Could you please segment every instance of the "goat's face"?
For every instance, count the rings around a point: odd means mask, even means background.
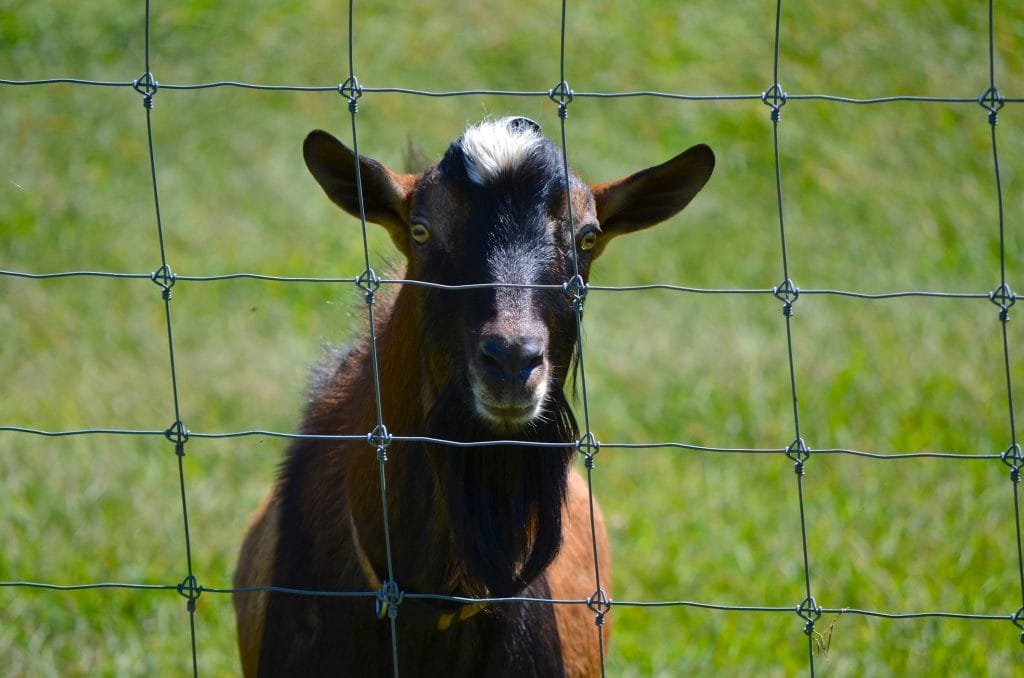
[[[561,154],[532,121],[521,118],[494,122],[472,128],[451,145],[441,162],[420,179],[410,201],[410,278],[452,285],[488,285],[480,289],[426,293],[423,325],[427,331],[426,341],[445,350],[429,352],[436,363],[431,370],[436,379],[454,379],[468,387],[473,412],[501,430],[519,427],[542,415],[547,394],[562,385],[575,343],[575,319],[560,286],[573,277],[575,256],[582,276],[588,274],[590,250],[580,248],[582,236],[598,227],[594,201],[588,186],[571,176],[568,194]],[[570,226],[566,195],[571,196],[574,226]]]
[[[538,124],[524,118],[508,118],[476,125],[452,143],[441,162],[419,175],[399,174],[364,156],[359,161],[365,217],[386,227],[396,245],[408,260],[407,279],[447,285],[481,286],[454,291],[428,287],[415,288],[420,297],[422,336],[409,339],[421,342],[427,401],[431,401],[448,387],[467,391],[473,413],[499,431],[515,431],[544,416],[546,398],[563,386],[576,343],[576,324],[571,299],[562,289],[578,272],[585,283],[591,263],[611,237],[656,224],[682,210],[710,177],[715,157],[706,146],[696,146],[666,163],[607,184],[589,186],[572,173],[566,174],[560,150],[541,134]],[[329,196],[347,212],[360,215],[354,155],[331,135],[317,131],[308,135],[304,148],[307,165]]]

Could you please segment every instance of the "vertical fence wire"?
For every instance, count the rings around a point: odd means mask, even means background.
[[[152,15],[150,1],[146,0],[145,9],[144,74],[132,84],[143,97],[143,104],[145,112],[148,156],[160,257],[160,265],[150,278],[161,287],[167,340],[171,386],[171,399],[174,421],[165,433],[166,438],[173,443],[177,459],[178,483],[181,505],[185,554],[186,576],[176,587],[179,594],[187,598],[192,671],[194,676],[199,676],[195,617],[196,611],[196,601],[202,590],[194,574],[190,531],[189,527],[184,460],[188,431],[182,420],[171,307],[172,293],[175,277],[168,262],[164,227],[160,206],[153,122],[154,97],[158,90],[158,83],[151,68],[151,31]]]
[[[348,78],[339,88],[339,93],[347,98],[354,155],[354,165],[361,231],[364,270],[355,283],[363,291],[366,308],[377,425],[367,436],[368,443],[375,448],[378,465],[378,479],[381,498],[381,517],[385,542],[386,572],[387,579],[378,593],[377,604],[378,616],[387,616],[390,629],[392,673],[397,678],[400,672],[398,655],[399,643],[397,625],[398,609],[402,599],[402,592],[395,577],[392,554],[392,539],[388,503],[387,480],[387,451],[391,438],[384,421],[375,311],[376,293],[380,286],[380,280],[373,268],[370,256],[365,204],[361,170],[357,119],[358,101],[362,94],[355,68],[355,0],[349,0],[347,42],[348,64]]]
[[[193,676],[199,674],[196,626],[196,602],[202,591],[232,592],[200,586],[194,573],[184,465],[185,445],[191,435],[182,420],[171,308],[171,289],[180,278],[171,271],[160,207],[153,123],[154,98],[159,86],[151,68],[150,53],[151,10],[149,0],[145,4],[145,73],[130,84],[143,98],[151,180],[161,266],[148,277],[161,288],[168,350],[174,422],[163,432],[90,429],[55,433],[1,426],[0,430],[47,435],[72,435],[116,432],[137,435],[161,434],[174,445],[177,461],[187,576],[175,586],[124,585],[128,588],[164,590],[170,588],[187,599]],[[813,596],[804,489],[805,465],[812,455],[801,430],[794,347],[793,308],[802,291],[792,281],[785,222],[780,125],[782,108],[789,100],[780,82],[780,51],[782,31],[782,0],[775,3],[772,83],[759,97],[770,109],[774,173],[783,281],[769,291],[783,304],[789,384],[795,439],[783,452],[795,467],[801,536],[804,600],[794,609],[803,621],[808,644],[808,670],[815,676],[814,628],[823,611]],[[1010,341],[1007,327],[1016,297],[1008,283],[1005,214],[997,130],[998,114],[1007,101],[997,88],[994,0],[988,0],[988,43],[989,89],[976,100],[988,111],[999,239],[999,286],[987,297],[999,307],[1003,365],[1008,411],[1009,447],[1000,455],[968,455],[976,458],[999,459],[1010,468],[1015,524],[1015,541],[1021,600],[1020,609],[1007,616],[940,613],[930,615],[976,619],[1007,619],[1020,629],[1024,643],[1024,538],[1022,534],[1020,476],[1024,461],[1016,433]],[[357,118],[358,102],[364,91],[356,78],[354,0],[349,0],[347,46],[348,78],[334,89],[348,101],[362,235],[364,271],[353,281],[363,293],[367,311],[377,425],[365,438],[377,453],[388,579],[377,594],[378,608],[390,621],[393,674],[399,675],[397,617],[402,595],[393,571],[386,477],[388,445],[394,440],[386,428],[382,406],[379,358],[376,339],[375,294],[383,282],[372,268],[363,199]],[[588,287],[581,280],[575,251],[572,247],[574,278],[563,286],[576,316],[578,369],[581,386],[583,433],[576,446],[585,458],[593,554],[595,594],[584,603],[594,612],[602,675],[605,670],[605,649],[601,626],[613,603],[604,593],[597,548],[593,476],[595,456],[601,447],[593,432],[588,399],[581,316]],[[566,78],[567,1],[561,3],[560,73],[557,85],[544,94],[558,105],[564,177],[569,185],[567,128],[568,107],[575,95]],[[783,608],[747,608],[680,602],[674,604],[730,610],[781,612]],[[62,590],[113,585],[60,586],[1,581],[4,586],[34,586]],[[3,274],[37,278],[64,275],[107,275],[126,278],[132,275],[77,272],[41,276],[4,271]],[[911,617],[870,611],[852,611],[879,617]],[[83,84],[120,86],[126,84],[63,80]],[[307,91],[326,88],[282,87],[278,89]],[[574,228],[570,205],[569,228]],[[734,289],[714,292],[735,293]],[[540,604],[553,601],[529,601]]]
[[[809,672],[812,678],[815,674],[814,637],[815,623],[822,613],[812,594],[811,574],[804,489],[805,464],[810,459],[810,450],[805,443],[801,430],[794,347],[793,326],[794,305],[799,297],[799,289],[792,281],[787,245],[780,146],[780,132],[781,112],[787,98],[779,78],[780,55],[782,28],[782,0],[777,0],[775,11],[775,22],[772,70],[772,83],[765,93],[763,101],[770,107],[771,130],[775,188],[778,216],[781,260],[784,280],[774,289],[774,294],[783,304],[787,361],[795,438],[786,450],[784,455],[793,462],[796,476],[805,595],[795,611],[805,621],[803,630],[806,637]]]
[[[573,309],[576,329],[576,342],[577,364],[583,420],[583,434],[576,446],[578,450],[584,457],[586,473],[588,516],[590,530],[595,588],[587,603],[594,615],[600,671],[603,677],[606,672],[604,629],[605,619],[611,608],[611,603],[602,584],[597,529],[594,483],[595,458],[600,446],[593,431],[589,405],[583,333],[583,315],[586,293],[586,285],[581,277],[577,247],[571,246],[570,250],[574,277],[565,283],[565,290]],[[572,209],[569,155],[566,127],[569,105],[573,99],[573,93],[566,78],[567,0],[561,2],[559,59],[559,81],[548,95],[558,106],[560,144],[562,152],[562,169],[566,192],[567,224],[570,242],[575,242],[575,222]]]
[[[988,111],[998,227],[1000,284],[991,295],[991,300],[999,306],[1002,352],[1008,415],[1008,429],[1010,444],[1001,456],[1001,460],[1009,467],[1013,502],[1015,542],[1021,598],[1021,607],[1012,615],[1011,620],[1021,631],[1021,640],[1024,644],[1024,540],[1021,529],[1020,476],[1024,463],[1024,457],[1017,439],[1008,325],[1010,318],[1009,310],[1016,300],[1007,280],[1007,255],[1005,225],[1005,212],[997,135],[998,113],[1006,102],[996,83],[995,26],[994,0],[988,0],[988,59],[989,89],[979,97],[979,104]]]

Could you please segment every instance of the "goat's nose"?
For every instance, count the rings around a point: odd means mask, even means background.
[[[514,380],[524,384],[529,379],[534,370],[543,364],[544,356],[544,340],[537,336],[508,337],[504,336],[490,336],[483,339],[481,343],[481,357],[483,365],[496,377],[506,381]]]

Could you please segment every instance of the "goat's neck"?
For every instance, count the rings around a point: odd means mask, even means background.
[[[451,529],[446,512],[436,510],[436,479],[421,445],[394,440],[376,455],[372,447],[355,443],[345,448],[346,480],[351,513],[350,538],[359,553],[360,570],[368,586],[388,579],[384,522],[382,518],[381,468],[384,473],[394,576],[402,588],[408,590],[460,593],[446,564],[449,560]],[[424,397],[435,397],[421,366],[420,326],[414,288],[404,287],[394,297],[380,299],[375,306],[375,335],[382,421],[379,423],[369,336],[357,351],[351,369],[360,375],[354,382],[367,386],[364,397],[356,398],[358,410],[349,418],[363,423],[364,430],[352,432],[366,434],[382,422],[390,434],[400,436],[424,435]]]

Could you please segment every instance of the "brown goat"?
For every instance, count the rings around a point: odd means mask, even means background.
[[[561,152],[530,119],[506,118],[473,126],[451,144],[440,163],[418,175],[399,174],[366,157],[358,159],[366,220],[383,225],[407,262],[406,279],[446,285],[484,285],[455,291],[411,283],[376,295],[375,328],[383,422],[396,437],[418,436],[455,442],[510,441],[565,443],[555,447],[512,445],[464,446],[394,440],[389,447],[385,473],[394,578],[404,591],[470,598],[521,597],[585,600],[595,593],[594,552],[606,587],[610,573],[607,541],[600,512],[595,508],[597,544],[593,544],[587,486],[572,464],[580,434],[564,392],[577,346],[576,313],[561,287],[578,273],[586,282],[591,262],[615,236],[645,228],[671,217],[688,204],[713,173],[714,157],[708,146],[696,146],[665,163],[613,182],[591,186],[564,170]],[[364,437],[378,425],[370,342],[366,338],[331,358],[316,376],[301,432],[308,434],[360,435],[363,442],[302,438],[291,444],[276,484],[252,520],[239,557],[234,586],[356,592],[380,589],[388,578],[379,461]],[[584,605],[495,602],[484,606],[406,597],[395,612],[398,666],[416,676],[587,676],[599,673],[598,633],[594,613]],[[242,665],[246,676],[390,675],[393,671],[391,626],[365,597],[320,596],[267,590],[234,594]],[[330,135],[314,130],[303,144],[306,165],[331,199],[350,214],[360,215],[355,154]]]

